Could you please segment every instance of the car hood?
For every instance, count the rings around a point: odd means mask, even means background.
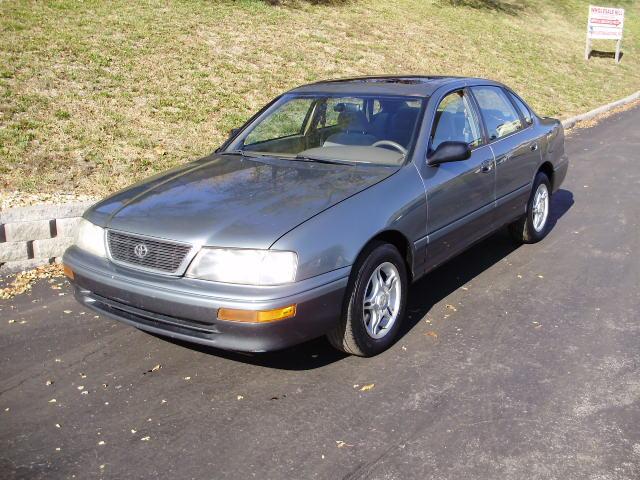
[[[95,205],[85,214],[85,218],[103,227],[200,245],[221,246],[243,248],[268,248],[279,238],[293,228],[322,211],[384,179],[395,172],[398,168],[310,163],[268,157],[259,159],[215,154],[158,175],[119,192]]]

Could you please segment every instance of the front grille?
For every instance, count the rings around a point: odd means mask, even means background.
[[[148,238],[109,230],[107,234],[108,245],[111,257],[116,261],[147,269],[151,269],[168,273],[175,273],[180,266],[191,249],[189,245],[181,244],[173,242]]]

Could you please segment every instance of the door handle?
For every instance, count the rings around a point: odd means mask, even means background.
[[[480,172],[483,173],[488,173],[492,171],[493,169],[493,161],[486,161],[481,164]]]
[[[536,151],[538,149],[538,145],[537,143],[533,143],[535,144],[530,145],[530,150],[532,151]]]

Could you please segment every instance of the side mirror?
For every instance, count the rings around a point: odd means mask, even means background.
[[[427,161],[427,165],[435,166],[443,163],[467,160],[471,155],[471,150],[468,144],[464,142],[446,141],[440,144],[437,149],[428,156]]]

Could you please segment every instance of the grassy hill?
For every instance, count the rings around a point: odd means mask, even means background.
[[[0,2],[0,190],[53,191],[58,189],[102,195],[160,170],[210,152],[225,138],[226,133],[276,94],[298,84],[324,78],[383,73],[421,73],[483,76],[506,82],[522,94],[543,115],[568,116],[640,90],[640,3],[616,0],[610,4],[627,8],[622,64],[616,65],[611,57],[583,60],[588,0],[526,0],[507,2],[496,0],[335,0],[326,5],[300,0],[277,5],[257,0],[222,1],[6,1]],[[596,45],[596,49],[613,51],[613,42]]]

